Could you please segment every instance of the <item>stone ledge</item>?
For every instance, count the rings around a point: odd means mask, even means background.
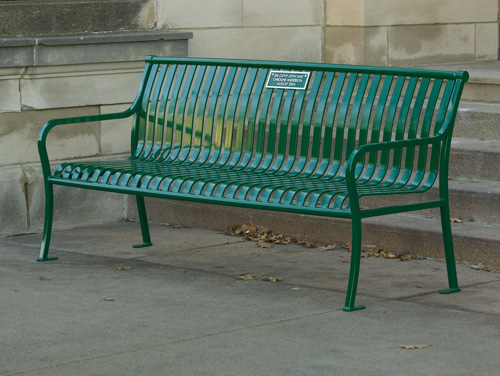
[[[93,33],[66,35],[57,35],[30,37],[18,37],[0,38],[0,67],[20,67],[94,63],[128,61],[136,61],[143,60],[145,56],[150,54],[174,56],[187,56],[187,41],[192,38],[192,33],[188,32],[154,30],[155,31],[135,31],[100,33]]]

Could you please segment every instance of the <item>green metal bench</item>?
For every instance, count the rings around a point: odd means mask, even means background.
[[[50,120],[42,129],[38,142],[45,183],[46,199],[45,225],[39,261],[55,259],[48,256],[53,214],[53,184],[136,195],[143,241],[138,247],[151,245],[144,201],[144,196],[349,219],[352,223],[352,252],[349,282],[344,310],[351,311],[365,307],[355,305],[361,251],[361,222],[363,218],[440,207],[449,285],[448,293],[459,291],[456,274],[449,211],[448,186],[448,164],[453,127],[463,87],[468,78],[467,72],[450,72],[389,68],[282,62],[151,57],[146,58],[146,65],[138,95],[129,109],[120,113]],[[128,159],[62,163],[52,175],[46,148],[46,140],[50,130],[57,125],[122,119],[132,117],[131,154]],[[360,197],[387,195],[415,195],[427,191],[439,181],[439,197],[429,201],[364,209],[360,206]]]

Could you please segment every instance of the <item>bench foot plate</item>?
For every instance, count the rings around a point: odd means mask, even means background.
[[[348,312],[356,311],[361,310],[366,308],[365,306],[361,305],[359,306],[349,307],[347,306],[343,308],[343,311]]]
[[[461,290],[460,288],[451,288],[446,290],[440,291],[440,294],[450,294],[458,292],[462,291]]]
[[[58,260],[58,257],[41,257],[36,260],[38,262],[42,262],[49,261]]]
[[[151,243],[140,243],[142,244],[133,245],[133,248],[139,248],[148,247],[154,245]]]

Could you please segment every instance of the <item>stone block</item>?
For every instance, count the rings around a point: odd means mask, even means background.
[[[8,46],[2,45],[2,41],[0,38],[0,67],[25,66],[30,66],[34,64],[34,53],[33,55],[34,45],[26,46]]]
[[[387,28],[381,27],[368,28],[356,27],[327,27],[325,30],[325,45],[324,49],[325,57],[325,62],[329,63],[344,64],[386,65],[387,65]]]
[[[54,186],[54,217],[53,228],[65,228],[90,224],[103,223],[107,223],[124,219],[126,211],[126,195],[60,186]],[[29,165],[24,167],[28,182],[27,189],[29,228],[29,232],[38,232],[43,230],[45,203],[45,194],[42,171],[40,165]]]
[[[450,62],[471,61],[475,60],[475,24],[462,24],[460,25],[431,25],[409,26],[395,26],[389,28],[388,47],[388,62],[390,65],[435,63]]]
[[[0,75],[0,112],[17,112],[21,110],[21,104],[19,78],[5,78]]]
[[[238,58],[247,59],[262,59],[314,62],[322,62],[322,27],[285,27],[263,28],[217,29],[208,29],[201,31],[194,31],[194,38],[189,43],[189,55],[200,57]]]
[[[28,229],[27,216],[26,188],[27,184],[26,176],[20,166],[10,166],[6,167],[0,167],[0,236],[4,236],[16,234],[26,233]]]
[[[499,23],[486,23],[482,24],[476,24],[476,61],[489,61],[498,59],[499,33]]]
[[[144,66],[144,62],[137,62],[137,69],[130,69],[127,64],[123,69],[119,64],[98,64],[91,70],[83,71],[77,67],[72,73],[66,66],[61,72],[56,71],[58,67],[38,68],[29,68],[27,74],[23,76],[21,92],[23,109],[46,109],[122,103],[132,102],[137,94]]]
[[[497,22],[498,0],[479,0],[475,1],[465,0],[422,0],[418,1],[408,0],[381,0],[377,1],[359,0],[326,0],[326,24],[334,26],[346,25],[355,26],[384,26],[407,25],[471,23]]]
[[[132,118],[128,118],[124,119],[112,120],[101,122],[100,137],[100,149],[102,155],[109,155],[121,153],[130,153],[131,128],[132,124]],[[131,104],[120,104],[122,105],[101,106],[101,113],[105,114],[121,112],[127,109]]]
[[[242,25],[242,2],[230,0],[214,0],[210,1],[188,0],[170,0],[166,1],[157,1],[157,22],[159,28],[168,28],[183,29],[188,28],[233,27]]]
[[[326,0],[325,5],[325,10],[326,26],[364,26],[364,0]]]
[[[305,2],[302,0],[274,0],[272,1],[264,0],[243,1],[243,26],[286,26],[317,25],[322,25],[323,21],[323,0],[312,0]]]
[[[24,111],[17,113],[6,113],[0,114],[0,165],[18,164],[39,161],[37,145],[38,135],[43,125],[50,119],[75,116],[79,115],[84,116],[98,114],[98,107],[39,111]],[[48,139],[49,158],[54,159],[71,158],[95,155],[99,153],[98,136],[98,123],[87,123],[76,125],[61,125],[52,130]]]
[[[497,21],[498,0],[478,0],[474,1],[466,0],[421,0],[417,1],[409,0],[381,0],[377,1],[364,1],[364,21],[365,25],[407,25],[430,24],[448,24],[467,23],[490,22]]]

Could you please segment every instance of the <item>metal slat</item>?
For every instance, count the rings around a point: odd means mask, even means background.
[[[258,77],[256,86],[250,102],[250,107],[248,113],[248,118],[246,126],[247,128],[246,134],[245,149],[244,155],[242,159],[236,167],[239,169],[244,169],[248,167],[252,160],[254,161],[260,162],[259,158],[253,152],[257,153],[256,143],[256,135],[258,119],[258,113],[262,100],[264,96],[263,93],[268,91],[263,90],[267,78],[268,70],[266,69],[258,69]]]
[[[176,159],[171,157],[174,152],[175,146],[177,141],[175,139],[175,126],[176,108],[180,94],[182,83],[187,67],[183,65],[176,66],[175,77],[172,77],[173,85],[171,89],[168,93],[168,98],[164,98],[169,101],[168,107],[166,109],[166,126],[165,139],[166,145],[170,145],[163,152],[158,161],[164,161],[168,159]]]
[[[236,125],[235,152],[230,162],[225,166],[232,169],[236,166],[241,167],[241,163],[244,158],[247,151],[245,142],[248,142],[248,138],[253,137],[253,128],[251,128],[249,124],[247,126],[246,120],[249,113],[249,107],[251,95],[256,83],[258,73],[258,69],[253,68],[248,71],[247,78],[239,103],[239,112],[235,120]]]
[[[151,69],[150,67],[150,72],[147,78],[147,80],[139,107],[137,115],[137,123],[135,131],[136,137],[136,143],[133,148],[135,152],[135,158],[143,153],[145,146],[147,142],[147,119],[150,100],[152,93],[152,89],[156,79],[157,73],[157,69]]]
[[[208,67],[204,66],[202,73],[198,72],[200,85],[204,85],[203,86],[197,96],[196,100],[191,102],[197,103],[197,107],[195,106],[190,107],[190,111],[188,115],[192,112],[192,116],[194,124],[195,130],[193,149],[189,158],[186,162],[189,164],[195,164],[197,163],[203,149],[204,137],[206,126],[206,119],[205,115],[212,85],[213,84],[216,71],[216,67]]]
[[[335,72],[328,72],[324,78],[320,97],[317,103],[315,121],[314,119],[313,145],[317,145],[319,147],[313,148],[311,155],[311,162],[306,170],[304,174],[308,176],[312,175],[321,162],[322,152],[326,147],[326,143],[331,143],[331,139],[324,137],[323,122],[331,88],[335,77]],[[331,150],[331,144],[329,146]]]
[[[161,150],[163,135],[162,133],[163,129],[157,125],[157,112],[159,105],[160,94],[166,74],[167,67],[166,65],[158,67],[157,71],[158,71],[152,92],[149,105],[149,111],[146,124],[147,124],[146,145],[143,153],[143,158],[149,158],[159,147]]]
[[[324,134],[323,160],[316,174],[317,177],[331,178],[335,176],[340,168],[341,161],[339,160],[332,159],[335,141],[334,134],[335,117],[336,117],[338,106],[342,93],[346,78],[346,73],[339,73],[337,76],[331,98],[330,103],[328,107],[327,114],[324,125],[323,125],[325,129]]]
[[[159,101],[157,121],[158,132],[157,143],[153,152],[149,159],[152,160],[157,160],[162,155],[169,152],[171,147],[172,135],[168,131],[166,120],[167,114],[166,114],[169,98],[177,68],[177,65],[164,65],[161,67],[167,69],[167,72],[162,89]]]

